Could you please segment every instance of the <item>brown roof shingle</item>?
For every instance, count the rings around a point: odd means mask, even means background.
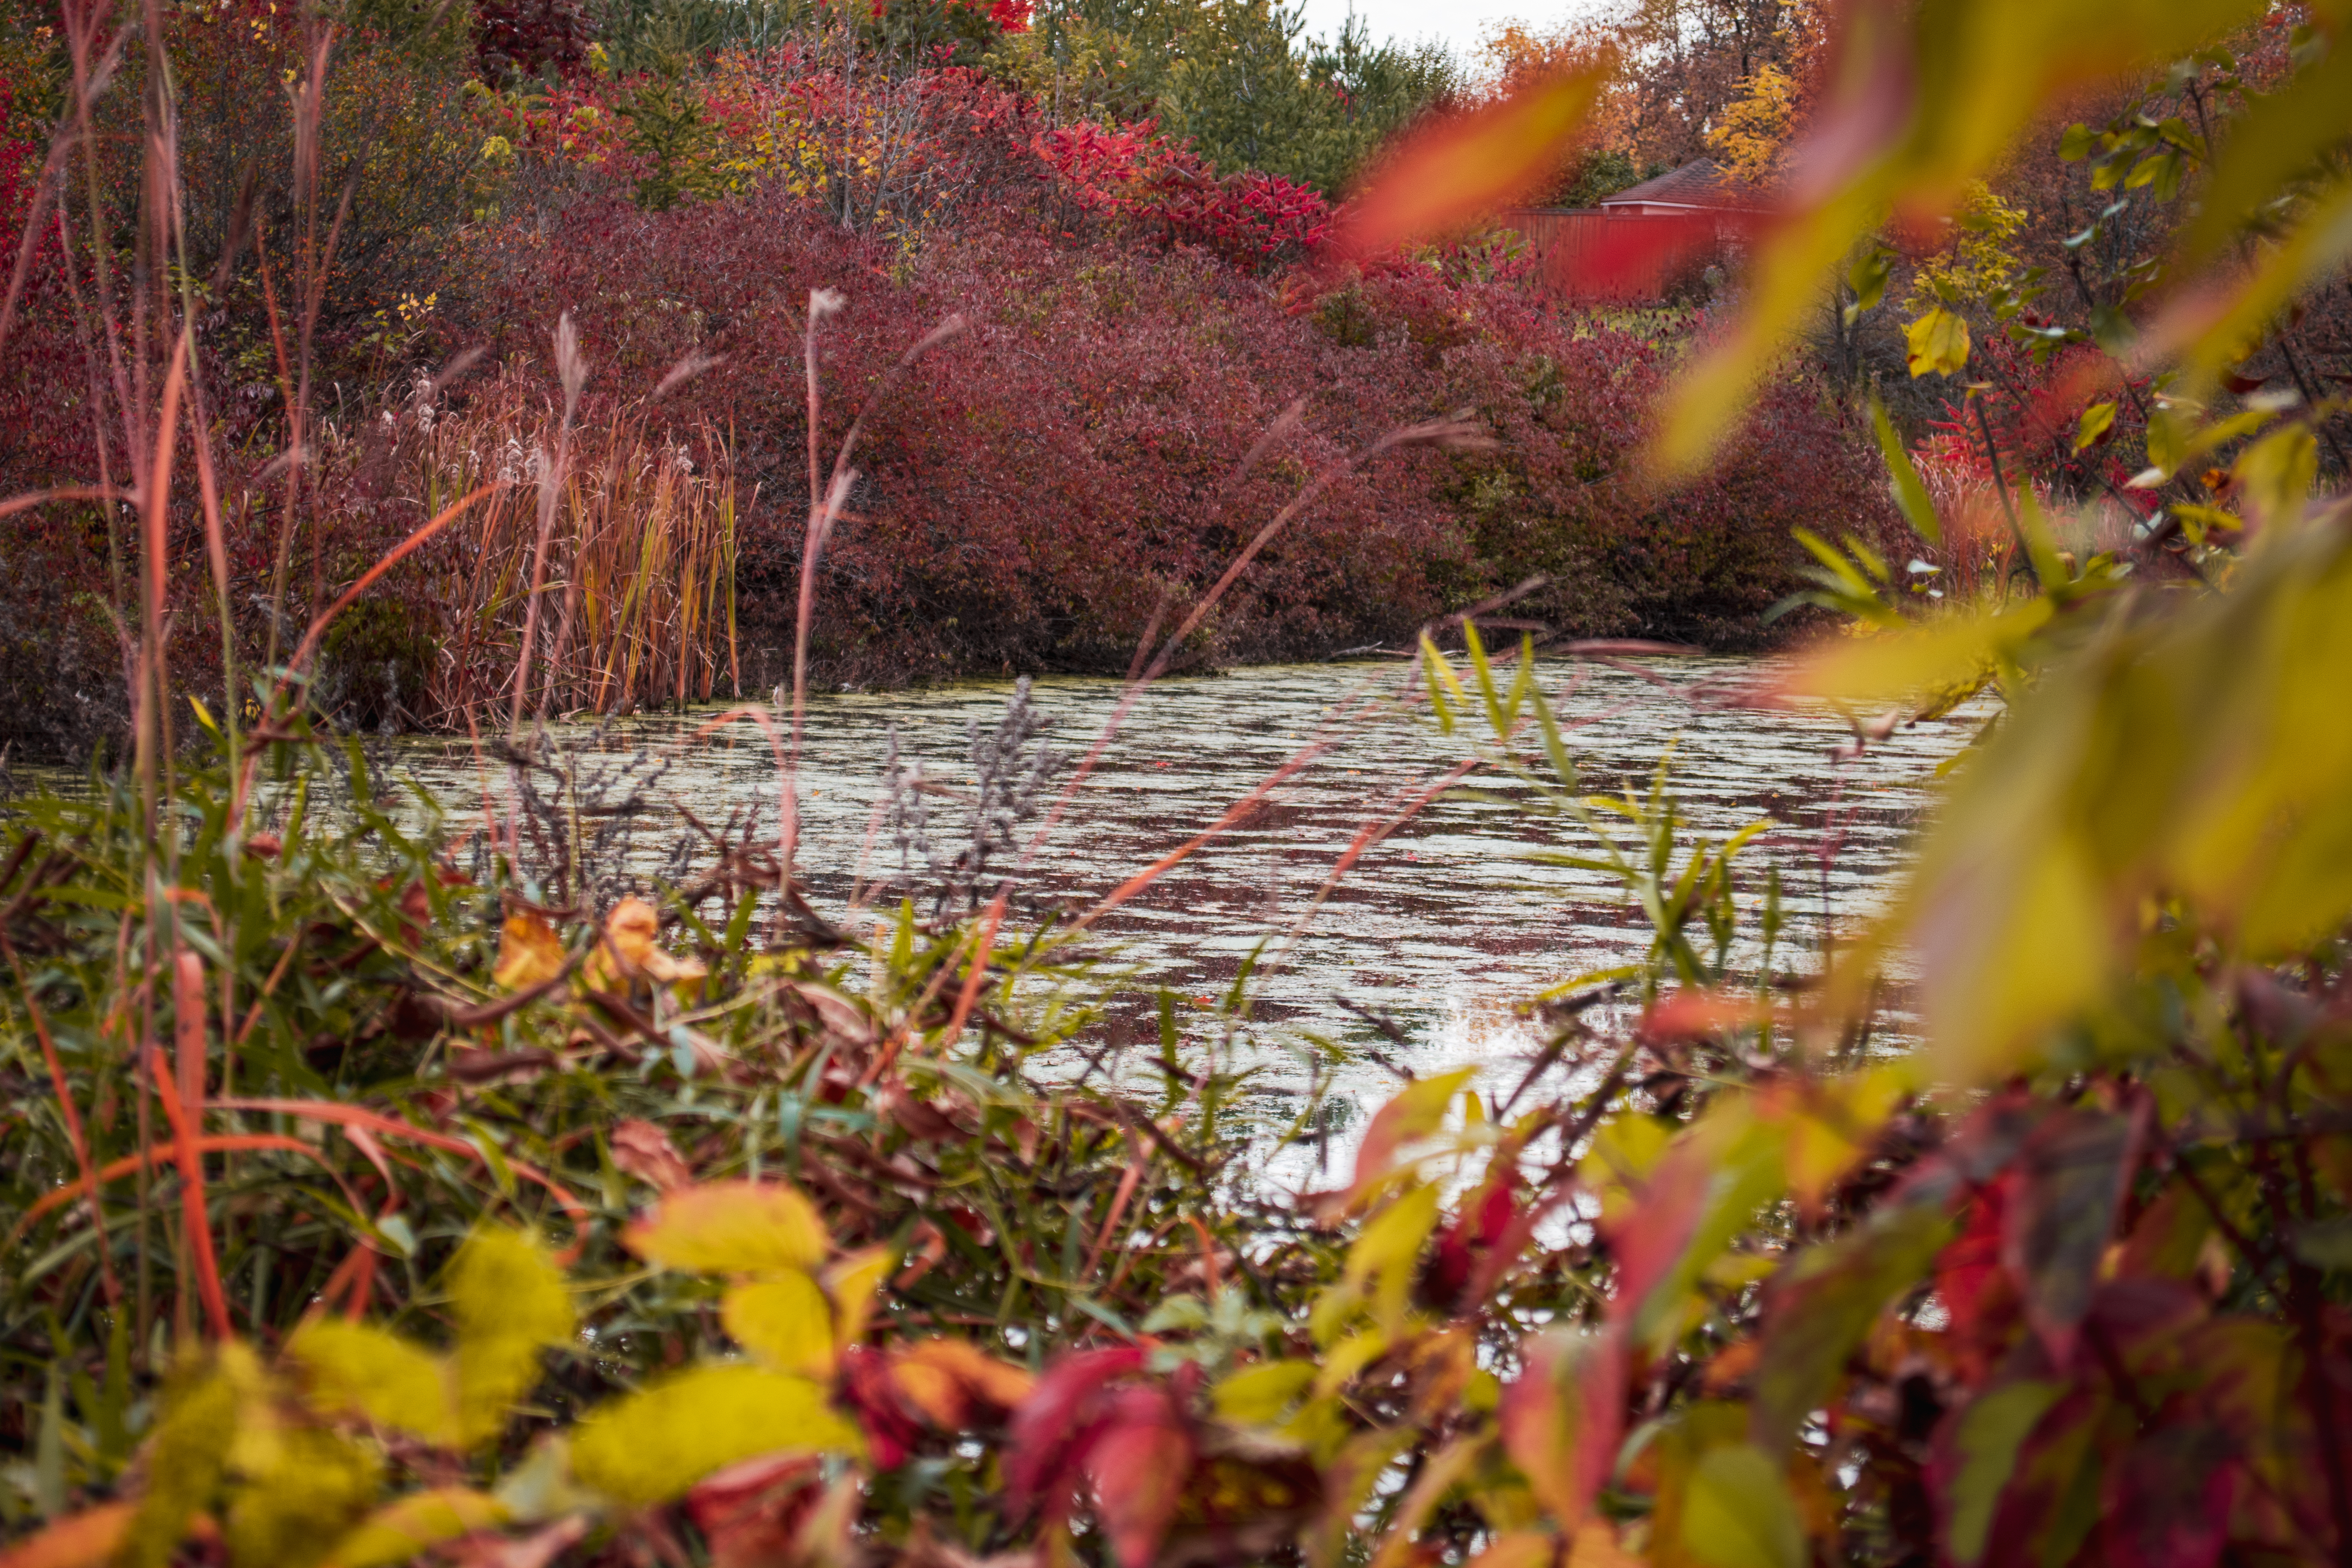
[[[1598,205],[1603,208],[1646,204],[1710,210],[1753,211],[1767,205],[1764,194],[1735,179],[1710,159],[1699,159],[1602,199]]]

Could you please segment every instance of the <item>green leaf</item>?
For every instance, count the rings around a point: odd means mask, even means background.
[[[1832,1241],[1808,1247],[1777,1275],[1767,1289],[1765,1321],[1754,1384],[1752,1409],[1756,1442],[1769,1452],[1781,1452],[1808,1415],[1826,1402],[1853,1353],[1888,1304],[1903,1296],[1925,1276],[1951,1234],[1950,1220],[1915,1204],[1877,1210],[1868,1223]]]
[[[1875,391],[1868,399],[1873,430],[1890,479],[1897,508],[1915,531],[1931,543],[1942,543],[1940,519],[1908,450],[1905,447]]]
[[[573,1473],[583,1484],[624,1504],[646,1505],[673,1500],[712,1471],[753,1457],[784,1453],[855,1453],[861,1447],[857,1431],[827,1405],[822,1388],[806,1379],[740,1363],[697,1367],[598,1407],[581,1422],[572,1447]]]
[[[1948,1495],[1950,1512],[1946,1543],[1953,1561],[1972,1565],[1983,1556],[2000,1498],[2014,1471],[2019,1452],[2032,1429],[2065,1391],[2062,1384],[2029,1381],[2012,1384],[1978,1397],[1961,1416],[1954,1439],[1960,1463]]]
[[[1784,1474],[1759,1448],[1746,1444],[1716,1447],[1701,1456],[1690,1478],[1682,1510],[1683,1540],[1691,1555],[1708,1568],[1806,1568],[1809,1559],[1806,1537]]]

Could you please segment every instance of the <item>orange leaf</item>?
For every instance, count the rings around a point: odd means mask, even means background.
[[[502,925],[499,960],[492,978],[500,988],[509,991],[526,990],[548,981],[562,971],[565,954],[557,933],[546,921],[533,913],[523,911],[509,916]]]
[[[1559,172],[1577,143],[1609,72],[1606,64],[1595,64],[1540,79],[1494,105],[1444,120],[1413,135],[1342,218],[1339,244],[1343,253],[1357,259],[1381,256],[1409,243],[1458,229],[1497,209],[1534,195]]]
[[[0,1568],[99,1568],[113,1557],[136,1510],[134,1503],[108,1503],[66,1518],[0,1552]]]
[[[1034,1377],[1025,1370],[991,1357],[965,1341],[934,1337],[910,1344],[891,1356],[891,1376],[908,1400],[942,1430],[958,1430],[969,1425],[974,1404],[1007,1412],[1022,1404],[1034,1385]]]
[[[692,1171],[666,1133],[653,1123],[632,1118],[615,1125],[609,1142],[616,1168],[665,1192],[691,1184]]]

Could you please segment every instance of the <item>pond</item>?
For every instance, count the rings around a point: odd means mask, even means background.
[[[1407,663],[1266,667],[1159,683],[1143,694],[1039,851],[1025,888],[1031,898],[1080,910],[1207,826],[1314,740],[1331,749],[1270,793],[1266,807],[1179,865],[1096,926],[1114,961],[1198,1005],[1222,994],[1254,952],[1252,1025],[1244,1042],[1276,1093],[1306,1086],[1310,1036],[1389,1045],[1364,1015],[1377,1015],[1407,1041],[1401,1053],[1416,1071],[1518,1057],[1534,1037],[1514,1006],[1534,992],[1640,956],[1649,927],[1608,877],[1534,858],[1578,842],[1515,805],[1510,790],[1441,795],[1372,847],[1302,925],[1340,855],[1368,822],[1388,819],[1469,753],[1466,731],[1441,735]],[[1690,657],[1643,659],[1639,668],[1550,659],[1538,664],[1590,791],[1645,790],[1661,755],[1671,755],[1671,787],[1694,831],[1721,837],[1759,819],[1772,825],[1741,858],[1752,870],[1742,901],[1760,900],[1766,866],[1780,868],[1793,942],[1872,906],[1902,860],[1937,763],[1957,752],[1984,714],[1975,710],[1897,732],[1857,757],[1839,755],[1850,731],[1833,712],[1724,705],[1708,698],[1764,673],[1753,661]],[[1013,689],[1010,679],[908,692],[830,694],[811,700],[802,765],[804,824],[800,862],[818,910],[849,926],[889,917],[898,893],[886,889],[876,910],[869,880],[897,872],[899,852],[876,821],[890,742],[930,781],[933,838],[950,837],[971,777],[968,728],[993,729]],[[591,743],[621,752],[646,748],[668,763],[650,795],[714,825],[756,808],[773,832],[779,772],[767,737],[748,722],[710,730],[714,710],[623,721]],[[1053,722],[1046,740],[1066,758],[1087,751],[1119,701],[1118,681],[1051,677],[1034,682],[1033,701]],[[401,742],[395,758],[463,818],[478,807],[485,781],[466,742]],[[685,821],[656,811],[633,852],[649,869]],[[862,909],[850,904],[861,856],[868,868]],[[1148,997],[1137,998],[1137,1039],[1149,1041]]]

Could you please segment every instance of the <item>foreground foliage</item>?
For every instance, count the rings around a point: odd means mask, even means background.
[[[163,742],[163,602],[150,589],[138,635],[138,766],[13,821],[5,878],[11,1472],[28,1533],[9,1568],[136,1563],[649,1562],[1175,1564],[1196,1562],[1752,1564],[2341,1563],[2352,1556],[2352,1132],[2343,934],[2352,923],[2352,754],[2333,710],[2352,663],[2352,507],[2315,496],[2329,404],[2306,396],[2222,405],[2220,388],[2343,253],[2335,10],[2315,5],[2294,70],[2214,165],[2211,221],[2150,272],[2129,366],[2147,380],[2149,474],[2168,517],[2105,539],[1989,462],[2009,563],[1937,601],[1869,539],[1808,534],[1819,593],[1857,628],[1766,694],[1843,703],[1856,747],[1985,692],[2001,714],[1959,763],[1893,908],[1791,958],[1777,880],[1749,868],[1754,836],[1693,840],[1668,791],[1589,799],[1533,657],[1423,642],[1412,697],[1435,731],[1439,787],[1481,773],[1509,782],[1562,856],[1616,877],[1654,932],[1644,960],[1529,1000],[1543,1044],[1517,1071],[1413,1079],[1368,1121],[1344,1182],[1289,1194],[1250,1166],[1332,1131],[1327,1109],[1254,1100],[1230,1051],[1246,987],[1204,1016],[1163,996],[1139,1019],[1053,919],[1017,905],[987,816],[949,879],[866,931],[838,929],[800,896],[785,731],[780,826],[711,829],[641,889],[618,859],[633,786],[515,735],[484,758],[509,782],[477,832],[380,800],[362,755],[318,750],[299,720],[303,647],[252,687],[258,722],[198,711],[224,763],[189,772]],[[1887,208],[1918,218],[1954,205],[2040,101],[2088,78],[2147,69],[2255,15],[2249,4],[2106,9],[1927,0],[1850,37],[1814,169],[1761,247],[1744,316],[1674,374],[1656,452],[1672,468],[1721,442],[1770,351]],[[1399,161],[1423,177],[1591,100],[1573,79]],[[1931,550],[1958,521],[1877,420],[1901,513]],[[1398,235],[1446,217],[1447,189],[1375,193],[1364,220]],[[1920,374],[1963,370],[1975,349],[1940,303],[1921,317]],[[801,603],[853,479],[819,486],[814,447]],[[1398,435],[1476,458],[1472,431],[1451,422]],[[142,563],[162,570],[163,496],[148,494]],[[802,612],[790,725],[803,723],[810,615]],[[2122,128],[2099,155],[2175,160]],[[568,404],[584,373],[558,337]],[[1162,672],[1204,606],[1138,678]]]

